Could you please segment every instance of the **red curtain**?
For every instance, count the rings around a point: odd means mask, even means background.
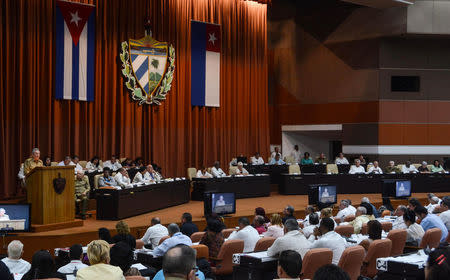
[[[0,197],[8,198],[20,195],[17,177],[20,165],[29,155],[33,147],[39,147],[43,156],[49,154],[56,160],[62,160],[65,155],[77,154],[84,160],[96,155],[108,159],[113,152],[123,157],[143,156],[147,162],[153,161],[161,165],[165,176],[185,176],[187,166],[212,165],[214,160],[220,160],[225,167],[231,157],[240,153],[249,154],[259,151],[266,157],[269,144],[269,135],[267,93],[266,5],[240,0],[179,0],[79,1],[96,5],[96,51],[95,102],[60,101],[54,100],[54,26],[55,4],[53,0],[2,0],[0,18],[1,25],[0,34],[0,88],[2,92],[0,102],[0,171]],[[176,65],[174,83],[166,101],[160,106],[139,105],[131,100],[123,84],[119,55],[121,41],[144,37],[144,20],[149,17],[152,22],[153,35],[157,40],[172,43],[176,50]],[[190,106],[190,20],[197,20],[222,24],[221,95],[221,108],[200,108]]]

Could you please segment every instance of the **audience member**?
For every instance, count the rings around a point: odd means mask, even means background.
[[[70,247],[69,253],[70,263],[69,263],[64,266],[60,267],[57,271],[58,272],[67,275],[71,275],[76,276],[78,270],[83,269],[81,268],[87,267],[87,265],[82,263],[83,254],[83,250],[81,245],[79,244],[75,244]]]
[[[114,177],[111,176],[111,169],[108,167],[104,167],[103,170],[103,176],[100,177],[98,182],[98,186],[101,187],[115,187],[119,189],[121,189],[118,185],[114,178]]]
[[[394,213],[395,217],[396,215],[397,217],[393,223],[392,229],[406,229],[407,227],[406,225],[403,217],[406,212],[408,209],[407,207],[403,205],[399,205],[396,209]]]
[[[116,225],[117,235],[113,236],[112,240],[114,244],[115,243],[122,241],[123,241],[129,245],[133,250],[136,248],[136,241],[135,237],[130,234],[130,230],[128,225],[127,223],[123,221],[119,221]]]
[[[428,165],[426,161],[423,161],[421,165],[418,169],[419,172],[422,173],[430,173],[430,170],[428,169]]]
[[[177,224],[173,223],[168,225],[168,232],[170,237],[163,242],[154,249],[153,254],[154,257],[160,257],[164,255],[168,250],[174,247],[179,244],[184,244],[188,246],[192,246],[192,242],[190,238],[180,232],[180,229]]]
[[[355,219],[348,223],[354,227],[354,232],[355,234],[359,234],[361,232],[362,226],[362,225],[366,223],[370,220],[368,215],[367,214],[367,210],[365,207],[362,206],[358,207],[355,215]]]
[[[151,220],[151,225],[147,230],[143,237],[141,239],[144,243],[146,246],[146,248],[152,249],[156,248],[159,244],[161,238],[169,235],[168,229],[164,226],[162,225],[159,217],[153,217]]]
[[[296,220],[296,217],[294,215],[294,211],[295,211],[293,206],[289,205],[287,205],[284,210],[283,212],[284,216],[282,219],[283,224],[285,224],[286,221],[290,219]]]
[[[220,168],[220,162],[218,161],[216,161],[211,169],[211,172],[213,176],[217,178],[226,177],[226,173]]]
[[[418,171],[414,165],[412,165],[410,161],[406,161],[405,165],[402,166],[402,173],[406,174],[411,173],[418,173]]]
[[[341,268],[336,265],[332,264],[328,264],[328,265],[323,266],[316,271],[313,277],[313,280],[350,280],[350,278],[348,274]]]
[[[450,196],[444,196],[441,203],[441,209],[442,211],[439,216],[449,231],[450,231]]]
[[[287,164],[279,157],[281,157],[279,153],[278,152],[275,156],[275,157],[272,158],[269,163],[271,165],[282,165]]]
[[[447,246],[447,248],[439,248],[433,251],[431,251],[428,257],[427,263],[425,266],[425,280],[448,280],[450,277],[450,250]]]
[[[229,240],[233,240],[237,239],[245,241],[244,242],[244,253],[253,252],[254,248],[256,244],[259,239],[259,235],[256,229],[251,226],[250,223],[249,219],[245,217],[241,217],[238,221],[239,225],[239,229],[235,231],[232,232],[228,239]]]
[[[369,214],[370,212],[369,210],[368,212],[369,215],[373,214],[375,218],[379,218],[380,216],[379,212],[378,211],[374,205],[370,203],[370,201],[368,197],[363,197],[361,200],[362,205],[363,203],[367,203],[372,208],[372,212],[373,213]]]
[[[105,279],[112,280],[125,280],[122,270],[118,267],[109,264],[110,260],[110,246],[106,241],[102,240],[94,240],[88,244],[87,249],[87,254],[90,264],[90,266],[80,269],[77,273],[76,279],[79,280]]]
[[[418,224],[416,222],[416,217],[415,212],[409,209],[406,209],[403,216],[403,219],[406,226],[407,233],[407,237],[406,241],[409,245],[418,246],[425,233],[424,229]]]
[[[389,165],[385,168],[385,173],[388,174],[396,174],[400,173],[400,170],[395,166],[395,162],[393,161],[389,161]]]
[[[110,233],[110,231],[106,228],[102,227],[104,228],[99,228],[98,233],[99,239],[102,240],[103,240],[110,244],[113,244],[112,239]]]
[[[13,280],[15,279],[13,275],[10,271],[8,267],[2,262],[0,262],[0,279],[9,280]]]
[[[354,212],[353,209],[349,207],[349,203],[348,200],[344,199],[345,200],[341,200],[339,207],[340,211],[337,213],[336,217],[340,219],[341,222],[343,222],[345,218],[346,217],[350,215],[355,215],[356,211],[356,208]]]
[[[270,220],[266,215],[265,209],[261,207],[257,207],[256,209],[255,207],[255,216],[259,215],[260,216],[264,217],[264,222],[265,226],[269,226],[270,222]]]
[[[192,221],[192,216],[191,214],[186,212],[185,214],[184,212],[181,218],[181,226],[180,231],[185,235],[190,237],[192,234],[199,231],[197,225],[195,225]]]
[[[44,250],[36,251],[33,256],[30,270],[22,277],[22,280],[43,279],[49,278],[66,279],[65,275],[56,271],[55,263],[52,257],[48,251]]]
[[[125,242],[122,241],[115,243],[115,245],[111,247],[110,252],[110,264],[114,266],[120,267],[123,273],[125,274],[130,268],[133,263],[134,259],[134,254],[132,248]]]
[[[328,161],[324,153],[320,153],[320,155],[316,158],[315,163],[320,164],[327,164],[328,162]]]
[[[363,166],[361,165],[361,161],[358,159],[355,160],[355,165],[352,165],[349,171],[349,174],[361,174],[365,173],[365,170]]]
[[[277,270],[277,274],[280,279],[299,279],[301,275],[302,267],[302,259],[301,255],[297,252],[293,250],[285,250],[279,254]]]
[[[314,233],[314,229],[316,228],[319,223],[319,215],[316,213],[311,213],[309,216],[309,225],[304,227],[302,230],[302,231],[306,238],[308,238]]]
[[[320,219],[329,218],[331,218],[333,220],[334,226],[335,228],[337,225],[338,224],[334,221],[332,212],[332,208],[323,208],[320,212]]]
[[[267,254],[270,258],[278,255],[282,252],[286,250],[293,250],[297,252],[301,255],[302,259],[306,253],[310,248],[311,245],[303,234],[299,231],[299,227],[297,221],[292,219],[288,219],[284,225],[285,235],[276,239],[272,246],[268,249]]]
[[[260,155],[258,151],[257,153],[256,151],[255,156],[251,157],[251,161],[252,165],[262,165],[264,164],[264,160]]]
[[[235,175],[249,175],[249,172],[243,167],[243,163],[242,162],[238,162],[237,165],[237,169],[235,171]]]
[[[445,173],[445,171],[441,165],[439,160],[434,160],[433,165],[432,167],[431,165],[431,173]]]
[[[349,163],[347,159],[345,158],[343,153],[341,153],[343,152],[339,153],[337,158],[335,160],[335,164],[339,164],[338,165],[342,164],[346,164],[348,165]]]
[[[272,237],[276,238],[280,237],[284,235],[284,227],[283,225],[281,216],[278,214],[272,214],[271,218],[270,225],[267,230],[267,231],[263,233],[264,237]]]
[[[290,154],[292,158],[294,163],[299,163],[301,159],[301,151],[300,153],[298,145],[294,145],[294,150],[290,153],[292,154]]]
[[[373,164],[374,165],[370,167],[367,172],[370,174],[383,174],[383,172],[381,168],[379,167],[379,163],[378,161],[374,161]]]
[[[121,167],[121,168],[118,169],[116,174],[114,177],[115,182],[116,180],[117,185],[124,189],[127,188],[131,188],[134,186],[131,184],[131,180],[126,169]]]
[[[355,213],[356,213],[356,209],[352,204],[352,203],[351,199],[345,199],[348,201],[349,205],[348,207]]]
[[[103,165],[104,168],[107,167],[111,170],[113,171],[117,171],[118,169],[122,168],[122,166],[119,161],[117,156],[116,155],[112,155],[110,160],[104,162]]]
[[[359,245],[361,245],[367,252],[369,248],[373,241],[381,239],[382,231],[382,226],[380,222],[376,220],[372,220],[367,223],[368,229],[368,239],[361,241]]]
[[[179,245],[173,247],[164,254],[162,268],[164,275],[165,279],[177,280],[186,279],[196,279],[196,274],[195,270],[196,264],[196,251],[188,246],[184,245]]]
[[[199,243],[207,246],[209,251],[209,256],[212,258],[216,258],[220,250],[220,249],[224,242],[224,237],[221,231],[222,231],[222,227],[221,223],[217,220],[210,219],[207,224],[207,230],[206,232],[201,239]]]
[[[16,274],[22,274],[22,275],[26,273],[30,270],[31,266],[32,265],[28,262],[22,259],[23,250],[23,246],[24,246],[22,242],[18,240],[12,240],[8,245],[7,251],[8,257],[3,258],[1,262],[5,263],[11,273]]]
[[[434,228],[439,228],[442,232],[440,242],[444,242],[448,234],[448,230],[447,228],[442,221],[437,215],[433,214],[429,214],[426,208],[422,206],[417,206],[414,210],[415,214],[421,219],[421,223],[420,224],[424,230],[425,232],[429,229]]]
[[[202,166],[201,169],[198,170],[196,176],[196,178],[213,178],[213,174],[212,176],[208,171],[207,173],[207,168],[204,166]]]
[[[87,162],[86,167],[86,171],[89,172],[102,172],[103,169],[102,168],[100,164],[100,160],[98,156],[93,156],[90,161]]]
[[[309,215],[313,213],[317,213],[315,211],[315,207],[312,205],[308,205],[305,209],[305,219],[303,220],[303,224],[305,227],[309,225]],[[317,212],[319,216],[320,213],[321,212]]]
[[[320,226],[314,230],[314,232],[309,239],[312,243],[311,248],[327,248],[332,249],[333,253],[332,264],[338,264],[341,256],[346,246],[346,242],[344,238],[339,234],[334,231],[335,225],[333,218],[323,218],[320,222]]]
[[[255,229],[257,230],[258,234],[262,234],[267,231],[265,226],[264,225],[264,217],[258,215],[254,217],[253,224]]]
[[[429,200],[430,203],[425,207],[429,213],[435,213],[436,206],[437,207],[441,205],[439,204],[441,200],[436,196],[435,197],[434,195],[430,197]]]
[[[222,230],[226,228],[225,224],[224,223],[224,218],[220,216],[216,213],[214,213],[214,212],[206,216],[206,222],[208,222],[210,220],[215,220],[219,221],[220,225],[221,223],[222,229]],[[208,230],[207,229],[207,227],[206,227],[204,231]]]
[[[409,209],[414,211],[416,207],[421,206],[422,206],[422,205],[418,199],[414,198],[410,198],[408,201],[408,207]]]
[[[310,165],[314,164],[314,163],[311,157],[310,156],[309,152],[305,152],[304,155],[304,156],[301,160],[300,164],[303,165]]]

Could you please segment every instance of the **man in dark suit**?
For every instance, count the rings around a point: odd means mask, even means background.
[[[193,233],[198,232],[198,227],[193,223],[192,222],[192,215],[189,213],[185,213],[182,215],[181,222],[182,224],[180,229],[183,234],[190,237]]]

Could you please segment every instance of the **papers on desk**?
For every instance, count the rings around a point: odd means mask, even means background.
[[[414,253],[402,256],[394,257],[378,258],[376,264],[377,270],[383,271],[387,271],[388,269],[388,262],[394,262],[407,264],[417,266],[418,270],[424,268],[428,258],[428,255],[425,254],[423,250],[419,250],[419,251]]]
[[[242,256],[254,258],[258,259],[262,262],[266,262],[275,260],[277,259],[273,257],[269,257],[267,254],[267,251],[262,251],[264,252],[247,253],[233,254],[233,264],[240,264],[240,259]]]

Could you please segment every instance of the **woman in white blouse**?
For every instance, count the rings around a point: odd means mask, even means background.
[[[100,161],[98,156],[94,156],[88,163],[87,161],[86,168],[87,172],[102,172],[102,167],[100,165]]]
[[[415,222],[416,218],[415,214],[411,209],[407,209],[403,216],[404,221],[407,227],[407,236],[406,243],[409,245],[416,246],[419,244],[425,233],[421,225],[420,225]]]
[[[281,237],[284,235],[284,228],[282,223],[282,219],[280,215],[278,214],[272,214],[271,219],[271,224],[268,228],[266,232],[263,233],[264,237],[272,237],[276,238]]]

